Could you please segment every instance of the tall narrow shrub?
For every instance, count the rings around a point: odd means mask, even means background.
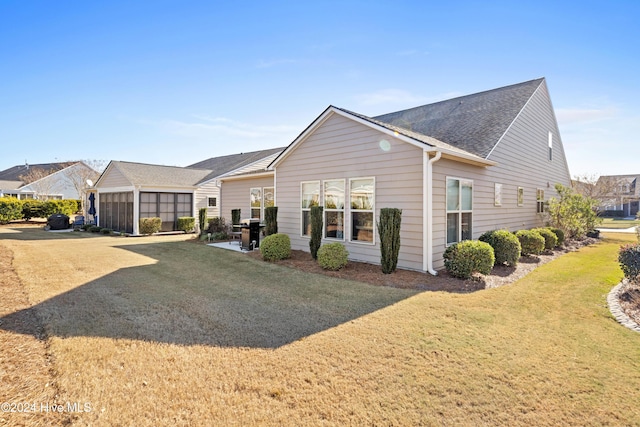
[[[278,233],[278,228],[277,217],[278,207],[275,206],[271,207],[266,207],[264,211],[265,223],[265,233],[267,236]]]
[[[309,243],[310,247],[310,251],[313,259],[317,261],[317,253],[321,245],[323,222],[323,207],[319,206],[312,206],[310,210],[311,234],[311,239]]]
[[[198,212],[199,228],[201,235],[205,230],[205,226],[207,222],[207,209],[205,206],[204,208],[200,208]]]
[[[389,274],[395,271],[397,267],[400,244],[401,210],[396,208],[382,208],[380,211],[380,217],[377,226],[380,237],[381,263],[383,274]]]
[[[236,226],[240,224],[241,218],[241,209],[234,209],[231,211],[232,219],[232,226],[234,226]],[[231,231],[239,231],[239,228],[238,230],[234,227],[233,227]]]

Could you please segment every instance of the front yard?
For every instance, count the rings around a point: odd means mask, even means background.
[[[182,241],[184,236],[117,238],[71,233],[53,236],[38,229],[0,230],[0,250],[6,271],[15,270],[16,276],[3,275],[2,290],[15,296],[5,300],[0,326],[2,360],[21,361],[20,352],[27,348],[44,352],[37,366],[2,368],[3,385],[12,380],[13,387],[3,387],[0,401],[13,402],[36,399],[87,404],[90,411],[43,414],[0,413],[0,425],[46,425],[69,422],[75,425],[444,425],[577,425],[640,425],[640,335],[618,325],[607,310],[605,296],[622,276],[615,259],[622,238],[631,243],[636,235],[612,235],[601,243],[558,258],[511,285],[464,294],[413,290],[371,285],[308,273],[265,263],[240,254]],[[12,368],[23,375],[8,375]]]

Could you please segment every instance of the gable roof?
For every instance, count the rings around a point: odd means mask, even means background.
[[[279,153],[284,150],[284,146],[279,148],[276,148],[251,152],[215,157],[187,166],[187,168],[194,168],[207,169],[211,171],[209,175],[203,179],[203,181],[224,175],[235,170],[242,168],[265,158]]]
[[[544,78],[534,80],[473,94],[374,117],[374,119],[413,132],[431,137],[483,158],[487,158],[492,150],[540,85],[544,82]]]
[[[377,116],[370,117],[341,108],[330,106],[295,139],[268,167],[273,168],[279,163],[329,117],[335,113],[347,117],[412,144],[423,147],[432,147],[442,152],[444,156],[474,164],[487,166],[496,164],[487,158],[539,87],[544,83],[544,77],[534,80],[408,109]]]
[[[14,166],[0,172],[0,181],[17,181],[24,182],[24,180],[20,177],[28,175],[30,171],[39,170],[46,172],[49,174],[62,170],[79,162],[72,161],[74,162],[65,162],[49,163],[28,165],[28,164]]]
[[[147,164],[122,161],[111,161],[98,181],[112,169],[116,169],[133,185],[137,185],[167,187],[193,187],[205,177],[211,173],[211,170]]]

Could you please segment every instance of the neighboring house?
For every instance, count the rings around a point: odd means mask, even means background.
[[[640,208],[640,175],[610,175],[608,176],[600,176],[596,185],[608,189],[606,196],[600,198],[602,202],[602,209],[606,211],[621,211],[620,216],[631,217],[636,216]]]
[[[98,173],[82,161],[68,162],[27,165],[18,165],[0,172],[0,196],[7,195],[23,199],[82,199],[87,179],[97,179]]]
[[[111,161],[96,183],[98,215],[98,224],[103,227],[132,234],[139,234],[139,218],[160,217],[162,221],[162,231],[173,231],[177,229],[177,218],[182,217],[197,217],[198,208],[207,207],[209,217],[220,216],[220,191],[218,178],[233,173],[239,173],[262,168],[273,160],[282,149],[274,149],[213,158],[185,167],[178,167],[119,161]]]
[[[401,244],[398,267],[432,272],[443,267],[442,254],[448,245],[466,239],[476,239],[484,232],[494,229],[517,230],[545,225],[544,202],[556,195],[553,184],[572,185],[559,131],[545,80],[538,79],[514,85],[370,118],[331,105],[299,135],[264,171],[222,178],[222,215],[230,215],[231,209],[242,208],[244,216],[257,216],[267,203],[265,196],[270,193],[278,210],[279,231],[290,236],[293,249],[309,251],[310,207],[316,205],[324,206],[324,242],[342,242],[348,250],[351,259],[374,263],[380,263],[380,240],[376,229],[380,208],[402,208]]]

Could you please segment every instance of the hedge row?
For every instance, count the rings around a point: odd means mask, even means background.
[[[60,213],[71,217],[81,210],[81,201],[73,199],[57,200],[50,200],[44,201],[32,199],[19,200],[13,197],[2,197],[0,200],[0,224],[6,224],[11,221],[28,220],[35,218],[47,218],[52,215]]]

